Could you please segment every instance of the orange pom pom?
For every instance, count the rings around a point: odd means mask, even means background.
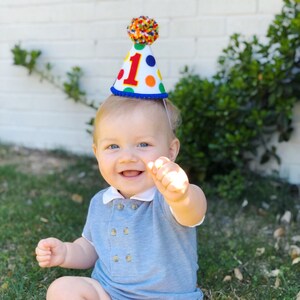
[[[138,18],[133,18],[131,24],[127,27],[127,31],[132,41],[137,44],[144,44],[151,45],[158,37],[159,36],[158,31],[158,25],[156,21],[155,20],[145,16],[141,16]]]

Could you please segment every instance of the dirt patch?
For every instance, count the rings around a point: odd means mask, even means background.
[[[32,149],[21,147],[13,146],[15,147],[0,147],[0,166],[7,165],[12,165],[17,166],[18,171],[25,173],[29,173],[37,175],[53,174],[64,170],[67,166],[72,160],[72,158],[47,151]]]

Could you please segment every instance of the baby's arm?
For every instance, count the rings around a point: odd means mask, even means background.
[[[176,219],[181,225],[188,226],[193,226],[199,223],[205,216],[207,205],[205,196],[202,190],[197,186],[189,183],[188,177],[181,167],[177,164],[164,157],[160,157],[154,162],[147,163],[153,179],[158,189],[162,194],[167,202],[170,206]]]
[[[92,267],[95,263],[98,257],[96,252],[94,248],[85,238],[81,237],[71,243],[67,242],[63,242],[58,239],[54,238],[49,238],[40,240],[36,248],[36,258],[40,266],[44,268],[49,267],[59,266],[64,268],[85,269]]]

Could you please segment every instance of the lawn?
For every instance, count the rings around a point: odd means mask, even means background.
[[[66,270],[58,268],[46,269],[39,268],[35,260],[34,248],[39,239],[49,236],[55,236],[64,240],[72,240],[80,236],[91,196],[104,186],[98,172],[95,160],[89,157],[76,156],[57,151],[53,152],[30,151],[26,149],[0,145],[0,299],[45,299],[46,288],[54,279],[65,274],[90,275],[90,270],[84,271]],[[300,227],[300,199],[297,188],[270,180],[257,178],[249,194],[236,202],[220,199],[214,195],[214,188],[207,186],[209,208],[204,224],[198,228],[199,244],[199,284],[208,299],[292,299],[300,299]]]

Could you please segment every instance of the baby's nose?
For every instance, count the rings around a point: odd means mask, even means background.
[[[136,152],[131,149],[124,149],[121,154],[120,157],[119,161],[122,163],[127,162],[133,162],[137,161],[138,158],[137,157],[135,153]]]

